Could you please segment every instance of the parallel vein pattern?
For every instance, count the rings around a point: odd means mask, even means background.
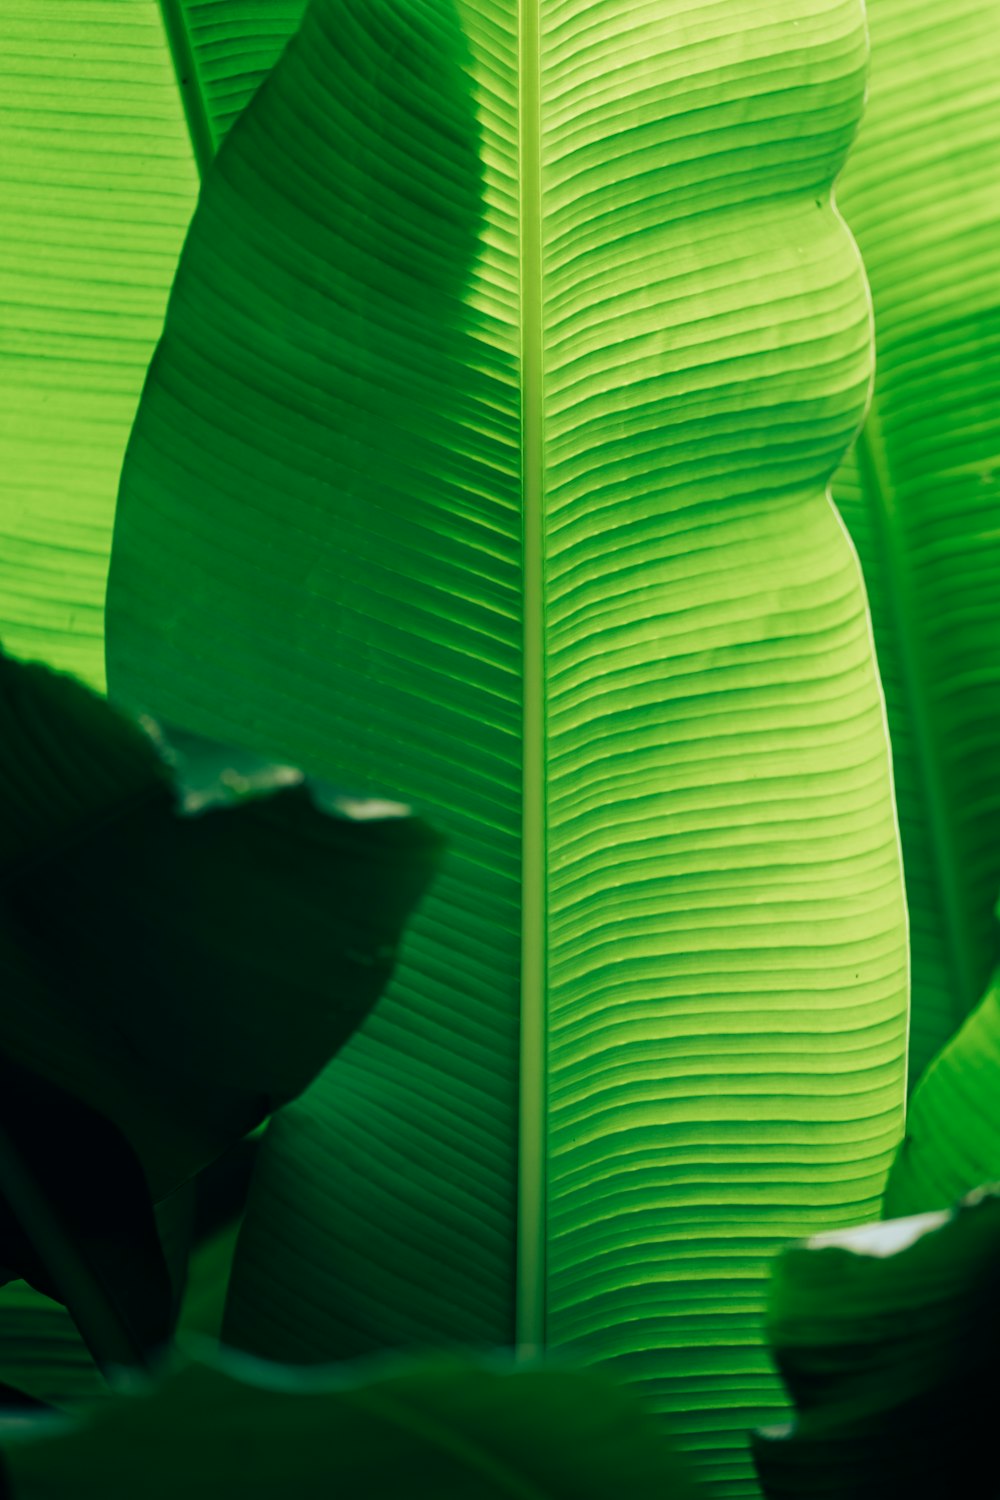
[[[744,1433],[780,1402],[760,1337],[769,1256],[784,1237],[872,1217],[899,1128],[906,982],[899,861],[889,794],[885,737],[859,572],[824,490],[863,408],[870,365],[868,310],[859,264],[828,197],[859,115],[866,60],[860,7],[804,1],[651,7],[568,2],[546,6],[543,40],[547,488],[549,888],[549,1341],[579,1357],[599,1359],[643,1384],[703,1458],[717,1495],[753,1494]]]
[[[697,0],[545,0],[538,11],[537,110],[524,90],[528,29],[510,0],[321,0],[222,148],[197,211],[125,467],[108,600],[111,688],[169,720],[286,758],[345,787],[413,800],[451,835],[451,867],[415,923],[393,991],[319,1084],[271,1127],[235,1263],[225,1338],[277,1359],[325,1360],[401,1343],[510,1343],[526,1274],[544,1294],[535,1316],[552,1344],[643,1381],[724,1497],[753,1494],[744,1430],[780,1400],[762,1349],[760,1315],[769,1254],[784,1237],[873,1215],[901,1121],[905,987],[904,916],[883,717],[858,566],[825,490],[861,415],[870,369],[869,311],[858,259],[829,196],[861,110],[866,45],[856,0]],[[546,1049],[519,1081],[538,1129],[517,1140],[521,942],[545,978]],[[522,767],[538,761],[546,795],[527,822],[545,859],[547,918],[522,881]],[[544,1233],[514,1287],[517,1177]],[[536,329],[536,391],[518,336]],[[526,151],[538,154],[540,202],[527,186]]]
[[[0,67],[5,85],[0,121],[0,636],[7,650],[75,671],[96,685],[103,683],[103,598],[119,469],[146,366],[159,333],[167,295],[196,190],[190,147],[154,0],[8,0],[0,9]]]
[[[0,633],[6,650],[73,670],[98,687],[103,684],[103,601],[119,472],[145,370],[159,336],[168,293],[199,185],[189,130],[191,114],[204,119],[208,140],[199,156],[203,165],[277,57],[301,15],[305,0],[8,0],[0,9],[0,401]]]
[[[287,1359],[349,1355],[389,1343],[453,1339],[488,1345],[510,1343],[513,1331],[519,945],[520,633],[513,116],[495,78],[511,78],[513,35],[485,22],[465,38],[445,0],[411,6],[347,0],[314,7],[285,59],[223,149],[191,230],[167,325],[126,464],[109,599],[112,689],[140,701],[152,691],[167,718],[204,726],[220,723],[352,791],[393,795],[429,809],[453,842],[449,866],[410,932],[405,961],[378,1012],[304,1101],[277,1121],[259,1183],[261,1237],[244,1241],[234,1274],[253,1310],[230,1320],[231,1336]],[[469,42],[485,60],[474,82]],[[491,228],[480,235],[485,195]]]
[[[875,310],[877,353],[874,403],[851,462],[837,476],[833,490],[863,562],[889,711],[913,947],[913,1012],[910,1053],[911,1086],[981,995],[998,952],[992,910],[1000,884],[1000,637],[996,622],[1000,591],[1000,409],[995,395],[1000,388],[1000,15],[994,0],[961,0],[945,9],[926,0],[868,0],[873,52],[869,108],[837,197],[865,256]]]
[[[279,58],[289,37],[297,30],[307,0],[160,0],[166,35],[171,49],[197,155],[205,157],[205,167],[227,132]]]

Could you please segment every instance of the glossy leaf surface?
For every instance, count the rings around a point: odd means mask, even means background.
[[[0,82],[5,103],[0,131],[0,636],[8,650],[76,671],[96,687],[103,683],[103,603],[118,475],[142,380],[157,338],[183,235],[195,202],[198,180],[187,115],[207,155],[272,64],[304,8],[302,0],[10,0],[0,10]]]
[[[877,348],[874,400],[851,461],[834,480],[834,495],[859,549],[871,602],[880,669],[887,697],[911,925],[913,992],[910,1055],[910,1086],[983,994],[998,953],[992,909],[1000,883],[1000,636],[997,625],[1000,573],[1000,191],[1000,19],[995,0],[958,0],[945,8],[931,0],[868,0],[872,53],[870,93],[864,121],[838,189],[838,203],[858,240],[873,293]]]
[[[1000,1198],[976,1194],[957,1209],[817,1237],[778,1258],[772,1282],[769,1329],[774,1355],[798,1413],[789,1427],[757,1434],[754,1453],[767,1500],[881,1500],[888,1495],[933,1500],[944,1494],[993,1496],[995,1489],[983,1440],[995,1413],[998,1391],[995,1353],[1000,1326],[997,1271],[1000,1266]]]
[[[745,1423],[779,1398],[759,1342],[765,1265],[783,1237],[873,1213],[900,1125],[905,988],[903,913],[883,719],[858,568],[825,489],[861,416],[870,370],[868,302],[856,255],[829,198],[861,109],[866,60],[861,8],[852,3],[528,5],[321,1],[219,153],[196,214],[125,466],[108,596],[111,691],[201,733],[270,750],[343,786],[397,795],[429,811],[451,835],[450,865],[414,927],[397,985],[350,1050],[272,1134],[227,1324],[230,1336],[281,1358],[318,1360],[404,1342],[551,1343],[647,1382],[659,1409],[683,1412],[688,1444],[710,1451],[721,1493],[746,1493]]]

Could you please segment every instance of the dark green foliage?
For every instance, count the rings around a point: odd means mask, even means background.
[[[785,1252],[778,1260],[772,1283],[769,1329],[774,1356],[798,1415],[786,1429],[770,1429],[755,1435],[755,1460],[767,1500],[883,1500],[897,1496],[920,1500],[949,1496],[989,1500],[1000,1488],[990,1474],[987,1435],[994,1421],[1000,1392],[996,1355],[1000,1333],[1000,1195],[986,1191],[969,1196],[957,1209],[820,1236]]]
[[[384,1363],[307,1374],[228,1356],[224,1361],[180,1363],[158,1386],[115,1398],[71,1426],[24,1425],[3,1435],[14,1500],[137,1500],[177,1500],[243,1500],[247,1497],[341,1497],[350,1500],[502,1500],[687,1500],[696,1493],[672,1453],[633,1397],[594,1372],[516,1366],[503,1360],[438,1359],[422,1366]]]
[[[66,1246],[95,1253],[107,1293],[123,1299],[136,1348],[152,1348],[169,1333],[172,1298],[150,1207],[305,1086],[370,1010],[391,972],[403,922],[431,878],[440,842],[423,823],[392,810],[352,804],[290,771],[181,736],[178,748],[153,740],[72,679],[0,656],[0,923],[5,985],[1,1031],[9,1196],[22,1194],[0,1250],[0,1263],[66,1299]],[[104,1344],[104,1357],[120,1360],[125,1354]]]

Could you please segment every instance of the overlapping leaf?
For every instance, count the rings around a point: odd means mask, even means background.
[[[1000,974],[995,974],[982,1002],[929,1067],[913,1095],[907,1117],[907,1130],[887,1183],[883,1212],[889,1217],[942,1208],[983,1183],[1000,1181]]]
[[[1000,17],[995,0],[959,0],[945,7],[930,0],[868,0],[872,53],[870,94],[865,119],[838,190],[839,204],[860,244],[872,290],[877,346],[874,399],[851,461],[835,479],[834,494],[859,549],[872,608],[879,661],[888,704],[911,924],[913,995],[910,1055],[911,1085],[981,996],[998,955],[992,909],[1000,883],[1000,636],[996,621],[1000,591],[1000,402]]]
[[[196,214],[125,466],[108,598],[111,690],[194,730],[275,752],[344,786],[380,789],[432,810],[452,835],[452,864],[421,913],[394,991],[332,1070],[272,1132],[235,1270],[227,1336],[282,1358],[317,1359],[405,1342],[550,1342],[644,1381],[729,1496],[750,1490],[745,1424],[780,1399],[759,1340],[765,1266],[783,1237],[872,1214],[900,1127],[905,990],[903,914],[883,719],[857,565],[825,490],[862,413],[870,367],[868,303],[856,256],[829,196],[861,110],[866,61],[861,9],[853,0],[571,5],[321,0],[221,151]]]
[[[304,0],[5,0],[0,12],[0,370],[0,636],[9,650],[73,669],[95,685],[103,684],[103,599],[119,470],[145,369],[160,331],[165,303],[198,184],[191,134],[204,161],[275,60],[303,9]]]
[[[200,1358],[178,1363],[160,1384],[105,1403],[72,1425],[43,1420],[0,1424],[0,1439],[12,1500],[59,1500],[71,1491],[80,1500],[130,1500],[139,1492],[148,1500],[174,1500],[180,1491],[195,1500],[277,1494],[292,1500],[329,1492],[375,1500],[393,1500],[402,1492],[420,1500],[610,1500],[625,1493],[636,1500],[689,1500],[695,1493],[669,1448],[631,1396],[591,1373],[444,1359],[425,1366],[388,1365],[307,1374],[231,1357],[219,1363]]]
[[[177,769],[177,788],[150,739],[74,680],[0,657],[3,936],[10,968],[0,1040],[11,1061],[65,1090],[118,1124],[137,1151],[157,1198],[303,1088],[372,1006],[392,969],[403,922],[429,882],[439,842],[420,821],[364,804],[356,810],[287,768],[264,764],[244,769],[239,756],[178,737],[187,754]]]
[[[329,789],[303,784],[299,774],[180,736],[171,750],[172,775],[149,737],[74,680],[0,656],[0,919],[5,985],[0,1040],[0,1264],[69,1303],[94,1351],[123,1362],[167,1339],[176,1299],[163,1259],[151,1205],[307,1085],[370,1009],[391,972],[403,923],[431,877],[439,842],[425,826],[390,809],[345,803]],[[115,1348],[88,1320],[97,1303],[115,1307]]]
[[[1000,1198],[990,1193],[973,1195],[957,1209],[818,1237],[785,1253],[776,1264],[772,1288],[769,1325],[774,1354],[798,1413],[789,1427],[757,1434],[754,1453],[767,1500],[882,1500],[889,1495],[915,1500],[934,1500],[943,1495],[992,1496],[997,1492],[989,1436],[999,1394],[995,1353],[1000,1329]]]

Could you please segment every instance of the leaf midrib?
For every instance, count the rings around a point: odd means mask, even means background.
[[[545,836],[544,515],[542,375],[542,306],[539,0],[518,0],[519,73],[518,125],[520,249],[519,275],[521,392],[523,627],[522,903],[516,1314],[516,1342],[522,1354],[531,1355],[544,1345],[545,1213],[545,889],[546,841]]]
[[[158,0],[168,48],[170,52],[195,162],[199,177],[203,178],[215,154],[216,142],[200,81],[195,56],[187,23],[183,0]]]

